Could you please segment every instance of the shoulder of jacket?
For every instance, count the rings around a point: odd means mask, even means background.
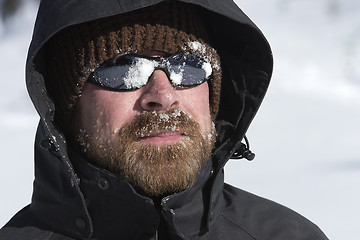
[[[286,240],[290,239],[295,240],[315,239],[320,240],[326,240],[328,239],[320,229],[313,223],[304,217],[292,210],[286,207],[267,199],[255,195],[227,184],[224,185],[224,207],[222,217],[234,226],[246,232],[254,238],[252,239],[267,239]]]
[[[44,230],[36,226],[28,226],[18,227],[8,226],[4,226],[0,231],[0,240],[74,240],[76,239],[61,234],[46,230]]]
[[[0,231],[0,240],[48,240],[52,239],[51,236],[54,233],[46,231],[45,231],[33,226],[16,227],[8,226],[4,226]]]
[[[0,240],[73,240],[75,239],[54,232],[50,229],[39,221],[32,212],[29,205],[18,212],[5,226],[0,229]]]

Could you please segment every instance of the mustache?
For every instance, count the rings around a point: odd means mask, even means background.
[[[142,112],[138,114],[132,122],[122,128],[119,133],[122,137],[126,136],[130,138],[135,141],[140,138],[146,137],[156,133],[167,132],[176,132],[174,131],[182,132],[186,136],[191,137],[199,134],[200,128],[199,124],[190,116],[180,109],[173,109],[165,112],[147,111]]]

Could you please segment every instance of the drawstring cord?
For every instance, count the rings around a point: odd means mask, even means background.
[[[244,158],[248,160],[248,161],[252,161],[255,157],[255,155],[250,149],[250,145],[248,140],[246,136],[244,136],[245,143],[241,143],[240,147],[237,149],[235,151],[231,157],[233,159],[242,159]]]

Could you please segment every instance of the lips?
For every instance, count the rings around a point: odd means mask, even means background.
[[[139,141],[148,143],[153,144],[165,144],[179,141],[183,139],[186,135],[184,132],[180,131],[165,131],[167,132],[162,132],[152,133],[146,136],[142,137],[139,138]]]

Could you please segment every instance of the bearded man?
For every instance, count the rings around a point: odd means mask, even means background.
[[[246,131],[264,96],[272,74],[272,56],[270,48],[262,33],[232,1],[157,1],[95,0],[87,2],[77,1],[43,0],[41,2],[27,63],[27,84],[30,96],[41,118],[35,142],[35,178],[32,202],[11,219],[0,232],[0,239],[45,239],[49,240],[76,239],[110,240],[114,239],[285,239],[327,239],[318,227],[296,213],[278,204],[224,184],[223,165],[232,157],[252,159],[254,156],[242,141]]]

